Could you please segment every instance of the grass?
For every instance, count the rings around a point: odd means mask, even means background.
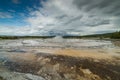
[[[4,78],[0,76],[0,80],[6,80]]]

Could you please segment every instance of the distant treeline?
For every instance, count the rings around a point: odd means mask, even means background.
[[[66,39],[69,38],[74,38],[72,39],[76,38],[80,39],[81,38],[93,38],[106,39],[106,38],[111,39],[120,39],[120,31],[118,32],[111,33],[99,34],[90,35],[80,36],[61,36]],[[56,36],[0,36],[0,39],[15,39],[28,38],[32,39],[35,38],[39,38],[44,39],[53,38]]]
[[[27,38],[34,39],[32,38],[37,38],[46,39],[56,37],[54,36],[0,36],[0,39],[16,39]]]
[[[74,38],[72,39],[77,38],[96,38],[103,39],[107,38],[112,39],[120,39],[120,31],[118,32],[111,33],[99,34],[90,35],[80,36],[63,36],[63,38]]]

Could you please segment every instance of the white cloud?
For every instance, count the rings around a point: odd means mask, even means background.
[[[0,12],[0,18],[12,18],[11,14],[3,12]]]
[[[93,34],[98,33],[111,32],[115,31],[120,30],[120,27],[116,27],[116,24],[119,25],[119,22],[120,18],[115,14],[119,12],[114,12],[112,16],[111,12],[110,14],[109,11],[114,11],[109,9],[114,7],[114,5],[111,6],[106,3],[106,5],[104,5],[104,0],[97,1],[93,0],[73,0],[49,0],[45,2],[42,2],[42,6],[44,6],[37,9],[39,10],[34,11],[29,8],[28,9],[29,13],[30,11],[30,17],[26,18],[25,20],[29,25],[29,27],[15,28],[16,32],[17,30],[16,34],[37,35],[47,35],[51,32],[63,34],[82,34],[80,35]],[[106,15],[107,13],[108,10],[108,15]],[[110,0],[106,0],[108,1]],[[80,4],[82,5],[79,5]],[[11,31],[12,33],[12,30]]]
[[[104,16],[105,14],[100,13],[96,12],[98,11],[97,9],[87,12],[84,11],[84,8],[81,9],[81,10],[74,4],[73,3],[74,0],[48,0],[47,2],[43,2],[43,8],[39,8],[39,10],[32,12],[31,13],[31,17],[28,18],[27,21],[33,28],[34,29],[38,30],[38,32],[45,30],[45,31],[47,30],[48,32],[52,30],[58,32],[56,31],[61,31],[69,33],[71,33],[69,32],[77,34],[77,32],[82,34],[87,34],[98,33],[102,32],[101,33],[105,31],[107,32],[116,31],[116,29],[114,23],[110,22],[114,19],[110,20],[112,19],[110,18],[114,16]],[[40,29],[38,29],[40,25],[41,26],[43,27]],[[92,12],[95,11],[95,13]],[[79,0],[75,0],[77,1]],[[119,29],[118,27],[117,29]]]

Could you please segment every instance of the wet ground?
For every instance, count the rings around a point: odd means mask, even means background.
[[[0,80],[49,80],[120,80],[120,45],[119,47],[120,41],[118,40],[102,40],[74,39],[68,39],[57,38],[53,39],[45,39],[47,40],[41,39],[30,39],[10,40],[1,40],[0,43]]]

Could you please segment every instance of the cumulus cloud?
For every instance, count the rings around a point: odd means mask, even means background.
[[[32,17],[30,17],[26,20],[32,25],[30,26],[34,26],[36,29],[40,27],[38,26],[42,26],[42,28],[38,29],[39,31],[44,30],[49,32],[50,31],[55,31],[60,32],[58,31],[69,33],[75,33],[84,34],[101,33],[106,31],[107,32],[112,32],[117,30],[120,29],[118,26],[120,26],[119,24],[120,18],[119,16],[120,12],[120,5],[119,7],[120,1],[118,0],[98,0],[100,1],[92,0],[47,0],[49,1],[45,2],[42,3],[43,7],[36,11],[30,13]]]
[[[10,26],[0,26],[0,34],[3,35],[30,35],[32,33],[30,27],[26,26],[22,27]]]
[[[27,30],[29,34],[34,35],[42,35],[57,34],[61,35],[72,34],[83,35],[101,33],[109,32],[113,32],[119,30],[120,30],[120,22],[119,24],[120,18],[120,0],[82,0],[47,0],[46,2],[42,1],[42,7],[40,7],[34,11],[33,10],[29,10],[30,14],[29,14],[30,16],[24,20],[29,24],[29,27],[27,28],[21,28],[23,29],[23,33],[21,34],[26,34],[26,32]]]
[[[119,6],[120,2],[119,0],[97,0],[99,1],[93,0],[74,0],[73,2],[77,7],[79,10],[83,10],[87,12],[89,11],[97,13],[100,13],[104,15],[106,14],[107,15],[111,15],[116,16],[120,15],[120,4]]]

